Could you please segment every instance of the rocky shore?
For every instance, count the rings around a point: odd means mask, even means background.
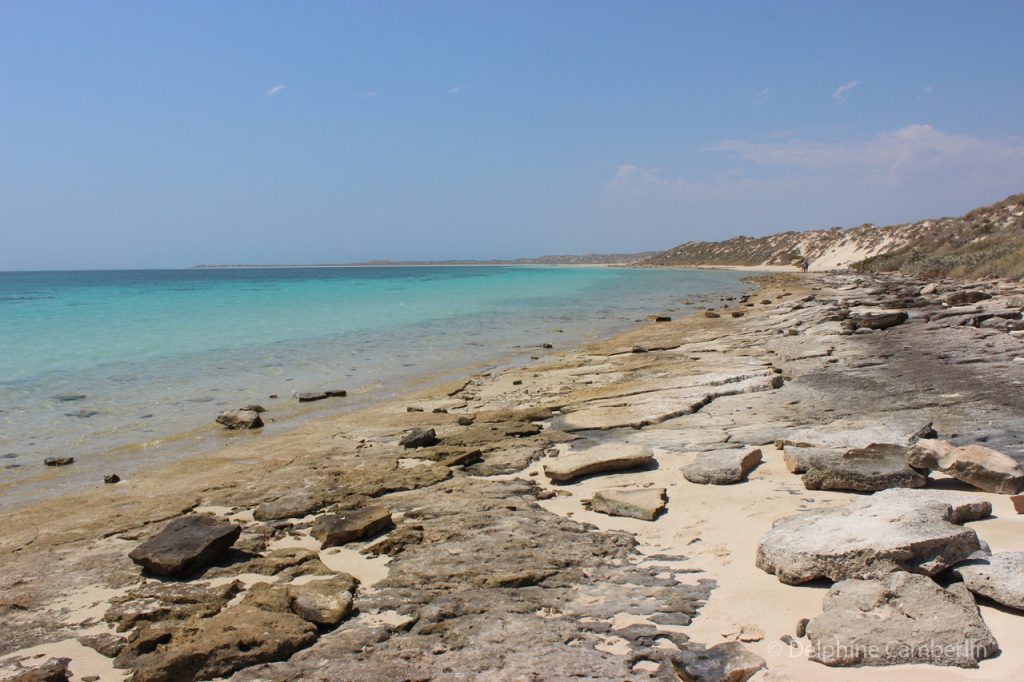
[[[893,275],[812,274],[763,277],[760,291],[686,319],[654,321],[630,333],[499,373],[485,374],[264,438],[244,438],[214,454],[151,470],[79,496],[6,513],[0,547],[0,679],[267,680],[587,679],[608,680],[1011,680],[1024,669],[1024,502],[1014,496],[1024,488],[1024,285],[996,280],[924,282]]]

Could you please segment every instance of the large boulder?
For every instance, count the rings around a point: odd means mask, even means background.
[[[867,447],[851,449],[838,458],[819,457],[810,461],[806,472],[801,479],[808,490],[847,490],[869,492],[893,488],[920,488],[927,484],[928,478],[907,464],[907,448],[899,445],[881,444],[872,444]]]
[[[390,528],[394,525],[390,511],[385,507],[373,505],[356,510],[326,515],[318,519],[312,528],[311,533],[313,537],[321,541],[322,548],[337,546],[365,538],[371,537],[382,531]]]
[[[981,617],[970,593],[959,583],[945,590],[928,577],[904,572],[895,572],[878,579],[850,579],[835,584],[823,599],[823,613],[808,623],[807,633],[812,645],[810,658],[831,666],[878,666],[916,663],[970,668],[977,667],[979,660],[990,658],[999,652],[998,644]]]
[[[582,451],[566,454],[543,464],[544,473],[553,481],[565,482],[587,475],[645,467],[654,460],[652,451],[647,446],[615,443],[608,443],[595,446]]]
[[[988,492],[1013,495],[1024,489],[1024,467],[1008,455],[987,447],[975,444],[959,447],[942,440],[921,440],[908,452],[907,461],[911,466],[930,469],[936,469],[952,477]]]
[[[733,449],[709,451],[698,454],[697,459],[691,464],[683,469],[683,475],[688,481],[699,484],[709,484],[722,485],[735,483],[745,480],[747,476],[762,460],[762,451],[758,448]]]
[[[228,410],[220,413],[216,418],[216,422],[232,430],[239,429],[255,429],[265,426],[258,411],[250,409],[239,409],[237,410]]]
[[[749,650],[739,642],[727,642],[702,650],[687,648],[672,656],[672,662],[678,676],[686,682],[744,682],[766,667],[765,660]]]
[[[134,669],[133,682],[187,682],[227,677],[237,670],[261,663],[287,659],[295,652],[312,644],[317,638],[316,626],[294,614],[265,610],[249,604],[239,604],[209,618],[188,621],[178,627],[161,624],[142,628],[122,650],[115,660],[117,667]]]
[[[590,503],[591,510],[613,516],[631,517],[642,520],[653,521],[665,508],[665,488],[615,488],[597,491]]]
[[[778,520],[758,544],[756,566],[789,584],[799,584],[822,578],[837,581],[849,578],[879,577],[894,571],[906,571],[933,575],[966,559],[981,546],[975,531],[952,523],[955,507],[947,502],[922,498],[907,490],[893,489],[857,499],[843,507],[810,511]]]
[[[218,560],[239,537],[241,530],[239,525],[207,516],[194,515],[177,518],[166,525],[160,532],[131,551],[129,555],[134,562],[153,574],[163,576],[187,575]]]
[[[1024,552],[1005,552],[993,554],[986,559],[975,560],[956,567],[953,571],[960,576],[969,590],[1011,608],[1024,611]]]

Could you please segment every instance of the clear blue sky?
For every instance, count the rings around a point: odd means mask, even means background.
[[[0,269],[175,267],[203,263],[298,263],[393,259],[479,258],[660,249],[688,240],[956,214],[1024,190],[1024,2],[522,2],[60,2],[0,1]]]

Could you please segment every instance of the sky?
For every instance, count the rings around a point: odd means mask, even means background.
[[[0,270],[181,267],[202,263],[323,263],[386,259],[510,258],[548,254],[660,250],[691,240],[957,215],[1024,190],[1024,55],[1020,47],[1024,1],[744,2],[551,1],[403,2],[90,1],[0,0]]]

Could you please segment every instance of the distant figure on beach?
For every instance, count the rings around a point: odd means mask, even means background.
[[[801,271],[806,273],[809,267],[809,263],[808,259],[804,258],[800,262],[799,266]]]

